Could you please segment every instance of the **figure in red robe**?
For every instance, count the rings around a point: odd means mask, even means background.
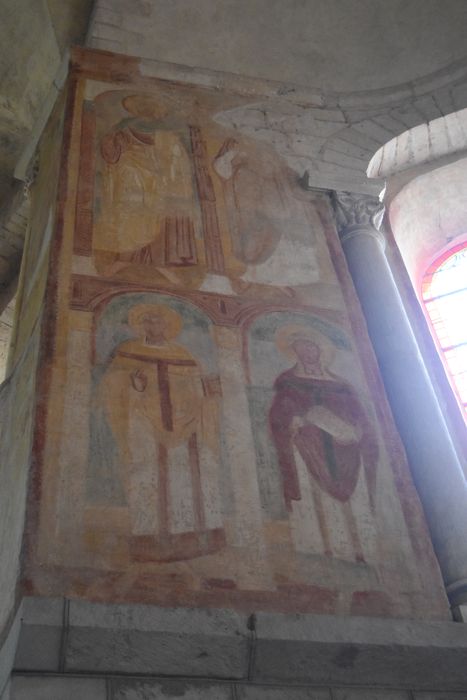
[[[269,413],[270,428],[277,452],[282,476],[284,496],[287,509],[292,511],[292,501],[300,501],[302,497],[296,462],[297,452],[306,465],[309,475],[322,491],[343,504],[350,536],[357,560],[363,560],[362,550],[354,517],[348,502],[356,487],[361,466],[364,470],[371,509],[374,513],[375,470],[378,457],[378,449],[369,422],[353,387],[327,369],[323,360],[323,344],[315,341],[318,334],[309,328],[295,325],[281,328],[277,337],[278,347],[288,356],[296,360],[295,365],[278,376],[274,384],[275,394]],[[324,512],[320,498],[315,497],[315,507],[326,554],[332,554],[330,540]]]

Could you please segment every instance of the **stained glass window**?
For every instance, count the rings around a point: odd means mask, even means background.
[[[441,353],[454,390],[461,405],[466,420],[467,422],[467,242],[450,250],[433,264],[425,274],[422,285],[422,295],[434,332]]]

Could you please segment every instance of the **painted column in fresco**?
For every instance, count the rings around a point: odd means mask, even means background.
[[[411,327],[384,251],[384,238],[375,225],[381,210],[379,202],[370,197],[349,195],[342,193],[335,196],[335,207],[340,228],[340,236],[350,270],[364,313],[397,425],[403,440],[413,474],[429,525],[434,546],[441,568],[449,597],[453,605],[467,601],[467,511],[465,507],[467,495],[467,485],[429,377],[425,368]]]
[[[215,327],[215,335],[219,350],[219,362],[224,381],[224,412],[226,427],[224,436],[231,466],[235,519],[235,529],[234,538],[239,545],[257,544],[260,538],[261,523],[261,508],[258,482],[255,470],[250,467],[255,461],[255,451],[249,418],[248,401],[245,390],[245,380],[242,368],[242,346],[241,335],[238,329],[225,327]],[[239,419],[243,421],[243,441],[237,440]]]

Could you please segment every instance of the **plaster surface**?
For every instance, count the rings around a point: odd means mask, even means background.
[[[17,281],[29,212],[29,199],[22,191],[26,180],[29,184],[34,177],[38,143],[45,128],[49,116],[59,95],[62,84],[61,75],[67,64],[66,54],[71,44],[80,43],[86,31],[92,0],[6,0],[1,3],[0,42],[0,297],[0,313],[12,298]]]
[[[0,56],[0,72],[2,79],[0,106],[0,132],[2,139],[2,151],[0,163],[0,173],[6,181],[11,175],[21,148],[27,139],[60,63],[60,54],[53,29],[51,25],[45,0],[36,1],[20,0],[20,2],[4,2],[0,32],[3,50]],[[23,42],[27,32],[29,36],[28,46]],[[31,51],[35,53],[31,61]]]
[[[110,5],[106,0],[99,0],[90,35],[90,46],[103,47],[104,41],[117,43],[123,53],[182,64],[316,87],[328,92],[368,90],[390,87],[429,74],[465,56],[464,36],[467,23],[467,8],[463,0],[412,0],[402,3],[398,0],[353,0],[344,3],[337,0],[289,1],[286,5],[280,0],[223,0],[216,2],[204,0],[191,4],[178,0],[168,3],[161,0],[118,0]]]

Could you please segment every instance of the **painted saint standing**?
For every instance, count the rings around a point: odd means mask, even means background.
[[[329,359],[325,361],[324,342],[317,339],[319,335],[311,329],[297,324],[282,327],[276,335],[276,343],[279,350],[288,357],[295,360],[294,366],[280,374],[274,385],[275,394],[269,413],[270,427],[277,453],[282,476],[285,505],[292,515],[296,507],[304,511],[300,517],[313,509],[321,539],[322,553],[331,557],[335,554],[326,512],[338,502],[343,513],[346,533],[354,558],[358,561],[364,560],[361,538],[350,501],[356,489],[362,466],[365,474],[366,488],[370,509],[374,510],[375,473],[378,451],[366,415],[354,390],[349,384],[328,369]],[[305,491],[310,497],[311,503],[306,504]]]
[[[121,105],[130,116],[122,120],[103,136],[100,144],[101,170],[98,214],[94,234],[94,250],[97,269],[103,276],[123,275],[136,281],[144,279],[166,283],[186,283],[195,272],[198,260],[197,243],[196,239],[200,228],[200,215],[196,201],[193,165],[190,155],[190,136],[187,127],[176,123],[167,117],[167,108],[145,94],[126,96]]]
[[[132,557],[138,560],[170,560],[187,559],[217,550],[224,545],[224,534],[221,523],[217,469],[219,461],[218,407],[219,385],[215,377],[205,377],[199,364],[187,349],[174,341],[182,330],[182,319],[175,310],[162,305],[140,304],[130,310],[129,323],[137,337],[119,345],[101,383],[100,400],[105,406],[106,417],[118,445],[122,460],[127,469],[126,487],[132,532]]]

